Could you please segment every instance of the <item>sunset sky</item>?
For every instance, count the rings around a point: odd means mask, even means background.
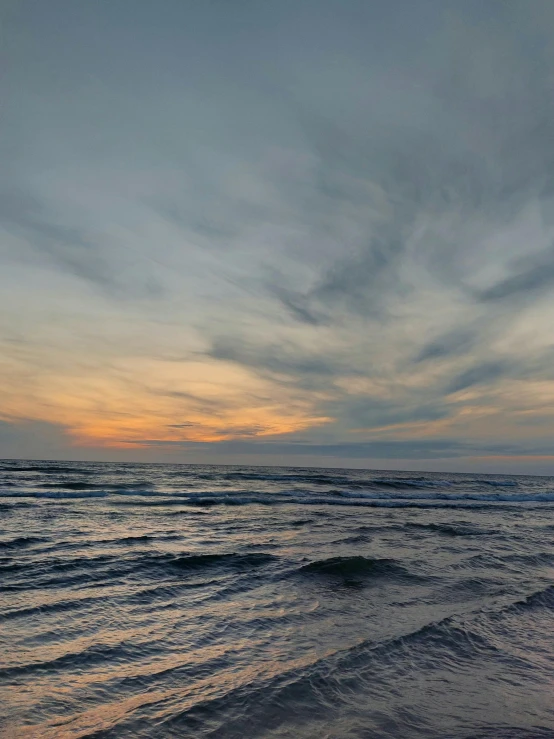
[[[554,2],[550,0],[121,0],[11,0],[1,10],[3,56],[0,193],[0,457],[206,462],[554,473]]]

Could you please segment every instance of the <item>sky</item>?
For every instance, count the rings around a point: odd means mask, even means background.
[[[0,457],[364,467],[554,474],[554,4],[549,0],[105,0],[3,0],[0,16],[3,55],[0,196]]]

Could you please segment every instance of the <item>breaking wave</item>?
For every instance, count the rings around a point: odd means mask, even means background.
[[[368,493],[351,490],[333,490],[327,495],[298,490],[277,493],[267,492],[253,493],[249,491],[244,493],[230,492],[157,492],[141,488],[92,489],[79,487],[78,489],[37,490],[5,490],[0,492],[2,498],[51,499],[65,499],[110,498],[115,501],[121,497],[146,499],[139,504],[156,506],[173,505],[205,506],[284,505],[316,505],[394,508],[413,507],[457,507],[487,505],[545,504],[554,503],[554,492],[528,493],[476,493],[420,492],[407,494],[399,489],[396,495],[393,491]],[[133,505],[133,500],[127,503]]]

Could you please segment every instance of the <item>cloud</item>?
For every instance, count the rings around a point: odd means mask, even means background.
[[[113,287],[114,283],[113,275],[88,235],[80,229],[65,226],[55,222],[47,216],[45,209],[36,198],[24,192],[16,190],[4,190],[0,195],[0,223],[9,231],[21,237],[37,252],[77,276],[104,286]]]
[[[171,449],[181,449],[193,453],[211,453],[216,460],[219,455],[249,455],[288,458],[301,457],[343,459],[345,462],[350,459],[391,460],[414,460],[453,459],[477,456],[519,456],[552,455],[552,448],[547,445],[530,447],[520,443],[479,443],[465,439],[447,438],[420,440],[402,440],[325,444],[280,441],[242,440],[238,439],[219,441],[208,444],[197,442],[148,439],[140,441],[141,445]]]
[[[508,299],[529,298],[535,294],[543,292],[554,287],[554,247],[536,257],[526,258],[526,263],[520,271],[484,290],[477,293],[478,299],[483,302],[504,301]]]
[[[256,454],[282,458],[434,459],[525,448],[526,429],[517,413],[537,418],[551,401],[547,381],[552,373],[549,317],[554,308],[554,137],[552,3],[458,3],[433,0],[394,7],[351,0],[307,0],[301,3],[250,4],[229,10],[225,4],[199,3],[185,16],[178,2],[127,16],[109,1],[62,19],[57,9],[22,10],[14,20],[7,79],[12,105],[8,106],[5,149],[10,162],[0,196],[0,215],[7,235],[0,277],[0,337],[21,336],[21,348],[4,342],[6,362],[0,378],[6,406],[26,417],[33,405],[47,419],[68,419],[83,437],[140,444],[141,435],[162,453],[166,437],[227,438],[210,446],[174,447],[191,453]],[[506,445],[507,427],[520,438]]]
[[[281,284],[268,283],[266,287],[270,295],[275,296],[295,320],[313,326],[327,325],[329,322],[329,318],[327,314],[310,306],[310,296],[295,292]]]
[[[401,389],[394,398],[369,397],[361,394],[349,394],[337,393],[333,400],[323,402],[324,412],[335,418],[339,427],[343,429],[368,431],[385,427],[434,421],[448,417],[450,410],[449,405],[440,399],[427,397]]]
[[[454,378],[447,388],[447,393],[455,393],[473,386],[492,382],[507,375],[510,371],[511,367],[508,363],[499,361],[490,361],[478,364],[469,368]]]
[[[473,346],[476,340],[475,333],[469,330],[460,329],[456,329],[439,337],[424,345],[415,359],[416,363],[432,360],[440,359],[467,353]]]
[[[447,394],[451,394],[480,385],[498,385],[498,381],[505,378],[521,381],[533,380],[538,381],[551,380],[554,374],[553,365],[553,357],[552,345],[545,350],[532,352],[525,356],[502,356],[474,363],[453,378],[448,384],[446,390]]]
[[[125,273],[129,268],[128,255],[119,251],[115,256],[113,246],[106,237],[91,232],[87,229],[64,224],[57,216],[53,207],[24,189],[13,187],[0,189],[0,226],[27,245],[29,258],[38,259],[90,283],[112,296],[139,295],[150,297],[160,297],[160,285],[151,274],[143,275],[138,284],[132,270],[127,279]]]
[[[14,421],[0,420],[0,459],[37,458],[45,459],[62,456],[67,453],[69,445],[69,438],[63,425],[43,421],[27,420]]]
[[[374,318],[380,318],[383,307],[382,303],[385,297],[389,299],[399,286],[397,273],[398,263],[406,245],[400,234],[395,234],[388,238],[386,236],[370,238],[370,246],[357,254],[337,260],[322,276],[310,295],[313,301],[332,307],[344,307],[350,312]]]
[[[551,94],[552,45],[533,45],[535,15],[524,20],[513,6],[472,24],[471,13],[459,12],[451,23],[445,25],[409,69],[382,68],[363,85],[363,61],[354,56],[348,72],[360,83],[359,96],[341,98],[341,108],[326,98],[294,100],[293,106],[315,158],[310,199],[304,200],[305,220],[309,220],[314,257],[318,259],[318,240],[335,240],[335,258],[323,253],[311,284],[299,292],[286,285],[273,286],[272,292],[295,319],[307,324],[329,323],[345,314],[382,322],[395,315],[398,305],[420,292],[422,274],[434,275],[457,291],[487,270],[492,259],[501,267],[505,255],[492,253],[488,245],[493,234],[509,228],[531,202],[546,202],[554,190],[554,141],[548,132],[554,111]],[[479,294],[483,301],[551,285],[551,266],[535,267]],[[407,57],[396,48],[401,66]],[[520,24],[515,33],[514,16]]]
[[[216,359],[235,362],[242,365],[273,373],[289,375],[298,378],[308,378],[329,377],[340,372],[336,360],[332,357],[323,353],[319,355],[315,353],[311,353],[293,344],[272,344],[248,342],[237,338],[233,339],[220,338],[214,340],[208,355]]]

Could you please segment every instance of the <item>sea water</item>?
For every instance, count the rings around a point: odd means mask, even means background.
[[[295,738],[554,738],[554,478],[323,469],[0,461],[0,734],[7,737],[123,739],[129,737]]]

